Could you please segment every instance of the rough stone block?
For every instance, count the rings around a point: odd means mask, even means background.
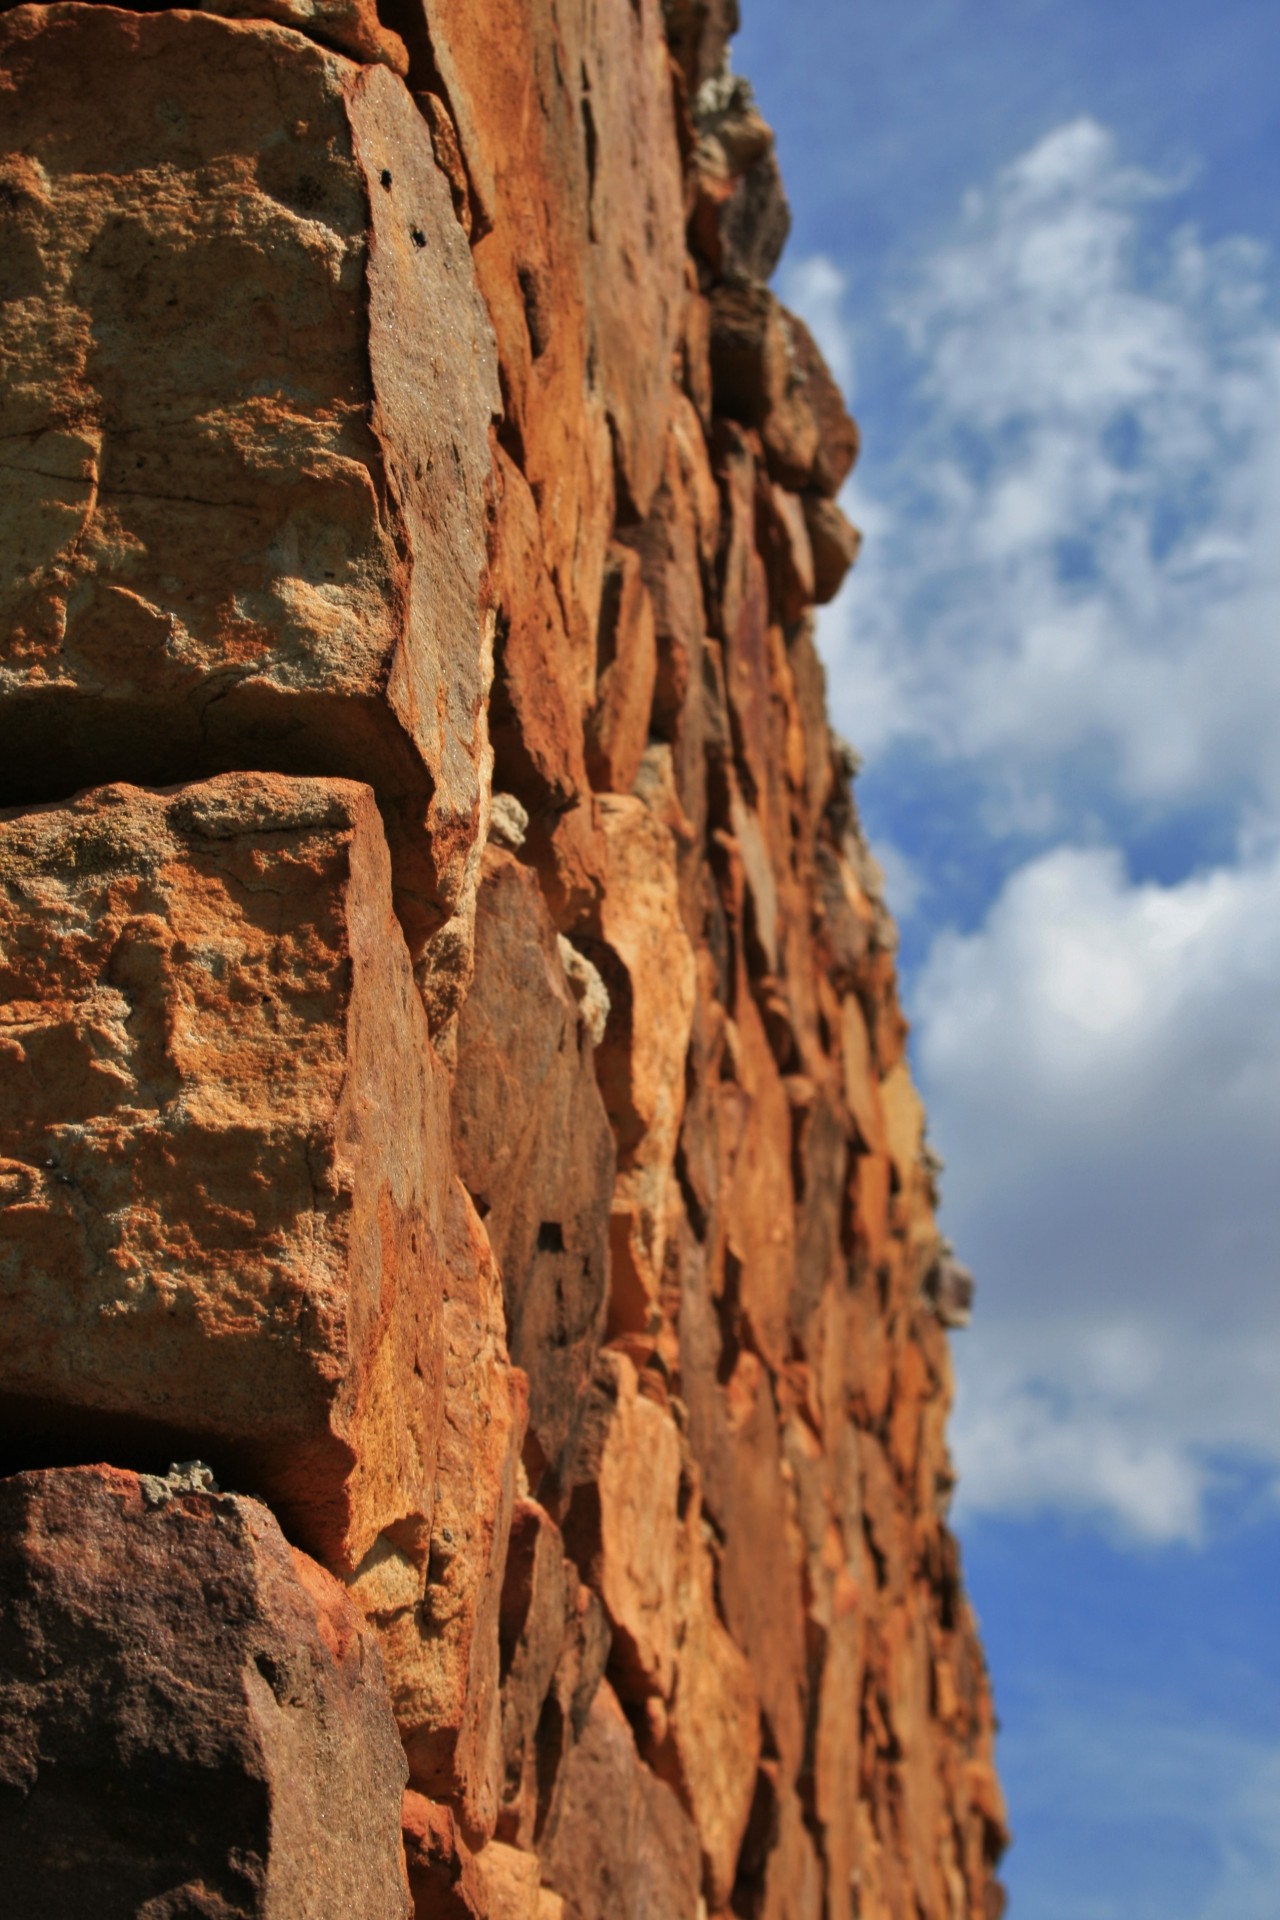
[[[254,1501],[210,1490],[208,1473],[191,1467],[161,1479],[103,1466],[25,1473],[0,1484],[0,1834],[5,1912],[15,1920],[78,1920],[86,1913],[233,1918],[304,1914],[317,1920],[405,1920],[410,1911],[399,1829],[405,1765],[386,1695],[379,1650],[338,1583],[286,1543],[272,1515]]]
[[[627,1719],[607,1683],[599,1688],[582,1738],[569,1761],[563,1813],[546,1853],[544,1872],[548,1886],[564,1898],[564,1920],[681,1920],[694,1920],[699,1905],[700,1865],[697,1836],[672,1791],[641,1764]]]
[[[153,784],[239,766],[354,776],[377,786],[394,851],[399,908],[414,949],[466,905],[482,834],[488,760],[485,709],[491,663],[485,552],[491,420],[500,407],[492,333],[427,128],[404,87],[384,65],[362,67],[284,27],[190,13],[65,4],[17,9],[0,17],[0,75],[7,99],[0,244],[6,263],[0,426],[8,450],[0,591],[0,707],[7,743],[0,798],[14,804],[121,777]]]
[[[611,1320],[624,1329],[642,1324],[658,1293],[669,1207],[669,1189],[684,1100],[683,1067],[693,1017],[695,970],[692,949],[680,918],[675,838],[639,797],[605,795],[599,804],[605,842],[607,882],[591,935],[582,943],[604,979],[612,1009],[596,1065],[618,1144],[619,1173],[613,1202]]]
[[[526,1370],[530,1385],[530,1432],[540,1457],[529,1468],[557,1467],[572,1437],[603,1330],[608,1280],[608,1224],[614,1173],[614,1144],[593,1068],[592,1048],[562,963],[555,930],[534,874],[509,853],[490,848],[478,899],[475,976],[459,1022],[452,1110],[458,1169],[479,1206],[501,1271],[512,1359]]]
[[[823,605],[834,599],[846,575],[857,559],[861,544],[861,533],[849,521],[835,502],[815,493],[806,493],[801,497],[812,557],[814,585],[813,598],[816,604]]]
[[[654,610],[643,580],[640,557],[628,548],[614,547],[606,574],[601,609],[596,702],[586,724],[587,765],[593,785],[599,790],[625,793],[632,787],[647,745],[657,668]]]
[[[158,793],[120,786],[0,819],[0,1039],[5,1087],[0,1146],[0,1434],[17,1463],[199,1452],[228,1480],[269,1498],[304,1545],[334,1567],[354,1567],[386,1527],[429,1524],[441,1404],[440,1168],[448,1164],[448,1100],[392,905],[388,855],[372,793],[355,783],[239,774]]]
[[[760,1751],[760,1716],[751,1666],[718,1617],[714,1589],[715,1568],[704,1532],[700,1503],[692,1499],[682,1526],[675,1601],[676,1647],[675,1685],[669,1705],[652,1712],[643,1757],[678,1793],[696,1828],[702,1853],[705,1893],[712,1912],[728,1903],[751,1808]]]
[[[504,1567],[527,1409],[526,1377],[507,1360],[500,1284],[484,1229],[461,1184],[454,1181],[447,1203],[444,1297],[444,1401],[429,1556],[426,1565],[391,1538],[383,1541],[352,1581],[355,1597],[380,1629],[391,1696],[416,1790],[455,1807],[470,1842],[482,1844],[495,1830],[502,1782],[499,1621]]]
[[[582,1729],[609,1654],[610,1630],[599,1598],[579,1583],[576,1567],[565,1558],[563,1536],[544,1510],[533,1501],[520,1500],[513,1516],[501,1607],[502,1708],[504,1783],[498,1837],[524,1848],[536,1847],[554,1826],[561,1797],[564,1763]]]
[[[608,1349],[600,1358],[579,1453],[574,1465],[575,1489],[565,1521],[565,1543],[588,1584],[599,1594],[615,1634],[610,1669],[617,1690],[630,1700],[669,1695],[674,1678],[675,1606],[679,1535],[680,1440],[669,1413],[640,1391],[635,1366],[624,1354]]]

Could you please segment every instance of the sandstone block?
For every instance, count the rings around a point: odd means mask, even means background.
[[[549,0],[505,0],[498,33],[489,14],[462,10],[445,0],[424,0],[425,17],[475,195],[490,227],[476,243],[476,267],[498,338],[510,442],[538,502],[549,570],[564,607],[571,643],[582,659],[593,649],[614,503],[614,474],[637,514],[645,513],[658,479],[671,389],[651,371],[669,366],[685,305],[682,190],[667,58],[657,0],[552,8]]]
[[[759,432],[774,480],[800,493],[812,490],[813,506],[806,508],[821,601],[832,564],[819,549],[819,535],[825,530],[829,548],[843,522],[818,504],[831,501],[857,458],[858,433],[810,331],[762,285],[735,283],[716,288],[712,296],[711,363],[717,411]]]
[[[813,568],[813,599],[817,605],[827,604],[834,598],[860,551],[861,533],[848,520],[834,501],[813,493],[802,495],[805,522],[809,537]]]
[[[380,1630],[393,1709],[405,1745],[413,1788],[456,1809],[469,1842],[479,1845],[495,1831],[502,1780],[499,1623],[504,1567],[527,1409],[525,1376],[509,1364],[504,1336],[501,1287],[482,1224],[461,1185],[455,1181],[447,1201],[444,1300],[444,1403],[429,1554],[425,1564],[391,1536],[380,1542],[352,1580],[353,1595]]]
[[[483,1215],[502,1277],[512,1358],[529,1375],[530,1432],[539,1454],[530,1471],[557,1466],[572,1436],[603,1330],[608,1280],[608,1223],[614,1173],[614,1146],[593,1066],[592,1049],[558,951],[557,936],[534,874],[508,853],[490,849],[478,898],[475,976],[459,1022],[452,1109],[457,1165]]]
[[[24,1473],[0,1484],[0,1837],[7,1913],[20,1920],[71,1920],[86,1913],[244,1916],[307,1915],[319,1920],[405,1920],[410,1910],[398,1828],[405,1763],[388,1705],[378,1649],[337,1582],[286,1544],[273,1517],[253,1500],[217,1493],[199,1468],[156,1479],[105,1466]]]
[[[476,1850],[467,1843],[450,1810],[410,1790],[404,1795],[403,1830],[406,1861],[416,1920],[561,1920],[562,1901],[541,1885],[538,1855],[492,1841]]]
[[[738,0],[663,0],[664,23],[673,56],[679,64],[691,93],[695,93],[702,84],[717,74],[729,40],[739,29]]]
[[[803,1606],[798,1569],[791,1548],[774,1397],[767,1373],[752,1353],[740,1354],[728,1391],[734,1444],[732,1487],[720,1583],[728,1629],[751,1662],[774,1751],[778,1754],[784,1784],[795,1781],[803,1754],[807,1688]],[[760,1568],[768,1565],[769,1579],[760,1579]]]
[[[607,851],[605,892],[596,911],[592,937],[581,942],[602,975],[612,1005],[608,1026],[597,1056],[597,1073],[618,1144],[619,1170],[613,1208],[611,1314],[621,1328],[641,1325],[658,1292],[669,1205],[669,1188],[684,1099],[683,1068],[692,1022],[695,988],[694,956],[680,917],[675,843],[671,832],[638,797],[601,796],[600,816]]]
[[[869,1154],[882,1155],[887,1151],[885,1111],[871,1053],[871,1045],[864,1013],[856,994],[849,993],[842,1002],[840,1019],[844,1097],[862,1144]]]
[[[0,1035],[6,1094],[0,1126],[0,1429],[20,1463],[116,1450],[153,1460],[198,1450],[226,1478],[271,1499],[301,1541],[330,1564],[350,1569],[389,1526],[429,1527],[441,1399],[440,1167],[448,1164],[448,1100],[392,905],[389,860],[372,794],[354,783],[244,773],[155,794],[121,785],[0,820]]]
[[[608,1349],[601,1355],[574,1470],[575,1488],[564,1523],[566,1545],[586,1581],[601,1598],[615,1635],[609,1668],[616,1688],[627,1699],[642,1700],[648,1695],[669,1696],[673,1681],[679,1539],[680,1438],[668,1412],[640,1391],[635,1365],[624,1354]]]
[[[677,1573],[676,1614],[677,1645],[675,1683],[669,1706],[650,1714],[650,1739],[644,1746],[645,1758],[658,1774],[675,1788],[697,1831],[703,1862],[704,1890],[712,1912],[728,1904],[751,1808],[760,1751],[760,1716],[752,1668],[721,1622],[715,1604],[713,1560],[704,1534],[699,1501],[692,1500],[683,1525]]]
[[[581,1740],[568,1763],[564,1810],[547,1851],[544,1871],[547,1885],[562,1896],[564,1920],[695,1920],[699,1902],[700,1866],[697,1836],[672,1791],[640,1764],[629,1724],[608,1684],[599,1689]]]
[[[860,446],[858,427],[848,413],[839,388],[807,326],[796,314],[783,310],[791,363],[817,427],[817,451],[808,478],[808,485],[826,497],[834,499],[857,460]]]
[[[697,143],[691,160],[693,207],[690,223],[690,241],[717,279],[727,282],[767,282],[778,262],[790,230],[790,212],[778,167],[772,130],[760,115],[748,83],[725,69],[704,81],[692,103]]]
[[[624,794],[632,787],[648,742],[657,666],[654,610],[642,577],[641,559],[629,548],[614,546],[606,574],[601,608],[596,699],[587,723],[587,766],[596,789]]]
[[[360,61],[385,65],[402,78],[408,73],[409,59],[405,45],[398,35],[380,25],[374,0],[200,0],[200,10],[230,18],[272,20],[310,35]]]
[[[502,1595],[500,1635],[502,1669],[503,1797],[498,1837],[524,1849],[542,1845],[555,1824],[562,1793],[565,1761],[581,1732],[608,1658],[611,1633],[599,1598],[580,1584],[575,1566],[565,1558],[562,1534],[546,1512],[533,1501],[516,1501]]]
[[[735,1079],[724,1078],[719,1090],[724,1118],[723,1137],[732,1157],[726,1170],[726,1244],[738,1267],[738,1305],[750,1331],[751,1344],[774,1368],[780,1368],[788,1355],[790,1318],[795,1277],[795,1208],[790,1169],[792,1123],[788,1095],[770,1050],[763,1023],[750,995],[742,996],[735,1036]]]
[[[562,805],[587,790],[582,716],[593,695],[595,662],[578,656],[571,645],[561,601],[548,567],[538,509],[526,478],[501,448],[497,457],[502,482],[498,516],[495,592],[498,607],[494,683],[490,717],[497,780],[514,788],[532,809],[547,803]]]
[[[901,1188],[906,1191],[911,1187],[920,1163],[924,1142],[924,1108],[905,1061],[900,1061],[883,1079],[880,1089],[880,1101],[884,1117],[884,1142]]]
[[[9,265],[0,425],[10,449],[0,604],[0,708],[8,741],[1,797],[13,804],[120,777],[155,784],[238,766],[351,775],[377,787],[394,849],[398,906],[414,951],[466,907],[482,834],[488,763],[485,709],[491,660],[485,567],[490,421],[500,406],[492,335],[448,188],[410,94],[385,66],[362,67],[284,27],[197,14],[64,4],[16,9],[0,18],[0,70],[7,93],[3,253]]]

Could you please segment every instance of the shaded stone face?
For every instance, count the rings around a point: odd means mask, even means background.
[[[0,1484],[0,1843],[7,1912],[20,1920],[69,1920],[86,1912],[191,1915],[221,1920],[305,1913],[319,1920],[405,1920],[410,1910],[398,1827],[405,1764],[382,1686],[379,1650],[335,1579],[287,1545],[272,1515],[254,1501],[206,1490],[200,1468],[157,1479],[105,1466],[23,1474]]]
[[[121,786],[97,790],[63,809],[37,809],[0,819],[0,1039],[5,1091],[0,1121],[0,1430],[16,1463],[117,1449],[200,1451],[231,1479],[269,1496],[310,1548],[339,1565],[355,1565],[386,1526],[429,1521],[442,1396],[440,1168],[448,1165],[447,1096],[392,905],[388,854],[371,793],[354,783],[231,774],[159,795]]]
[[[415,947],[456,911],[465,894],[487,778],[486,532],[490,422],[499,405],[492,335],[426,125],[386,67],[362,68],[282,27],[64,5],[21,8],[0,18],[0,70],[10,151],[0,203],[6,271],[0,425],[7,449],[0,612],[0,706],[7,742],[0,801],[33,801],[119,777],[155,783],[236,766],[351,775],[378,787],[395,847],[400,910]]]
[[[582,1738],[568,1761],[564,1810],[546,1852],[544,1872],[549,1886],[563,1898],[565,1920],[666,1920],[666,1916],[697,1914],[700,1876],[697,1838],[674,1793],[640,1763],[630,1728],[613,1692],[605,1683],[596,1695]]]
[[[478,897],[475,976],[459,1025],[452,1112],[459,1171],[481,1209],[502,1276],[512,1359],[527,1371],[530,1387],[530,1432],[538,1453],[533,1469],[558,1466],[573,1435],[603,1329],[608,1279],[607,1221],[614,1176],[614,1144],[595,1076],[592,1049],[562,964],[554,928],[535,876],[509,853],[490,848]]]

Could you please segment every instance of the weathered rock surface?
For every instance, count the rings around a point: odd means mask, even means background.
[[[208,1470],[189,1468],[159,1479],[102,1466],[27,1473],[0,1483],[0,1846],[7,1913],[19,1920],[78,1920],[84,1915],[314,1916],[316,1920],[404,1920],[410,1911],[399,1829],[404,1760],[383,1691],[378,1647],[334,1578],[287,1545],[270,1513],[256,1502],[212,1491]]]
[[[115,1448],[162,1463],[168,1452],[200,1452],[225,1479],[272,1500],[310,1550],[336,1565],[354,1567],[388,1526],[430,1526],[442,1403],[442,1206],[437,1169],[449,1161],[448,1100],[392,904],[387,848],[370,791],[351,782],[232,774],[160,794],[114,785],[69,804],[0,818],[0,963],[4,1097],[0,1117],[0,1428],[19,1465]]]
[[[859,437],[811,335],[766,286],[789,225],[771,132],[727,58],[737,0],[210,0],[197,10],[0,4],[0,465],[0,1471],[0,1557],[0,1761],[36,1789],[0,1799],[42,1914],[103,1909],[146,1916],[403,1914],[511,1920],[997,1920],[1003,1824],[987,1679],[948,1524],[949,1328],[968,1318],[973,1282],[935,1224],[938,1167],[906,1059],[892,925],[849,787],[857,756],[830,733],[811,609],[838,591],[860,539],[837,504]],[[235,1496],[143,1476],[198,1452]],[[292,1559],[258,1499],[326,1570]]]
[[[452,1113],[459,1171],[481,1211],[502,1276],[512,1358],[529,1376],[533,1477],[548,1467],[558,1471],[572,1437],[604,1328],[608,1267],[608,1215],[614,1180],[615,1147],[594,1071],[592,1046],[562,962],[555,929],[534,874],[509,853],[494,848],[487,853],[478,904],[475,978],[460,1019]]]
[[[455,1183],[447,1202],[448,1261],[444,1292],[444,1404],[429,1555],[425,1565],[392,1536],[361,1570],[353,1584],[357,1597],[381,1629],[393,1702],[415,1788],[455,1804],[470,1838],[485,1839],[495,1831],[502,1780],[499,1624],[504,1569],[527,1406],[526,1378],[508,1363],[499,1283],[483,1228],[463,1189]]]
[[[565,1920],[666,1920],[666,1916],[698,1914],[700,1876],[697,1839],[674,1794],[640,1762],[628,1722],[607,1682],[598,1689],[583,1736],[568,1762],[562,1815],[546,1854],[545,1873],[549,1886],[563,1898]]]
[[[492,334],[428,131],[405,89],[384,66],[362,68],[283,27],[196,15],[60,5],[20,8],[0,18],[0,73],[6,96],[4,375],[0,425],[7,451],[0,624],[0,706],[6,733],[3,799],[48,798],[109,777],[161,782],[234,766],[354,775],[378,786],[396,851],[401,910],[414,948],[464,905],[488,785],[485,710],[490,662],[485,573],[490,420],[499,404]]]

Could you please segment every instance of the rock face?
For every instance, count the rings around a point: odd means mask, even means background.
[[[231,774],[160,794],[114,785],[60,807],[12,813],[0,823],[0,961],[5,989],[0,1292],[6,1335],[0,1360],[0,1417],[11,1448],[32,1455],[100,1425],[159,1460],[166,1448],[200,1452],[229,1478],[269,1498],[312,1552],[351,1570],[387,1527],[430,1523],[442,1402],[441,1209],[438,1168],[448,1160],[447,1094],[392,904],[389,863],[373,796],[351,782]]]
[[[996,1920],[1004,1827],[986,1675],[947,1520],[948,1329],[968,1317],[973,1282],[935,1226],[935,1173],[896,998],[893,931],[849,788],[851,753],[829,732],[811,608],[835,594],[859,546],[838,502],[859,438],[811,336],[766,287],[789,224],[770,132],[727,60],[734,0],[208,0],[198,9],[0,5],[0,734],[0,1854],[21,1913],[539,1920]]]
[[[338,1582],[286,1542],[270,1512],[253,1500],[216,1493],[209,1470],[196,1466],[160,1479],[102,1466],[43,1471],[13,1477],[0,1486],[0,1840],[9,1914],[57,1920],[88,1914],[284,1915],[403,1920],[410,1910],[396,1811],[406,1766],[382,1685],[379,1649]]]

